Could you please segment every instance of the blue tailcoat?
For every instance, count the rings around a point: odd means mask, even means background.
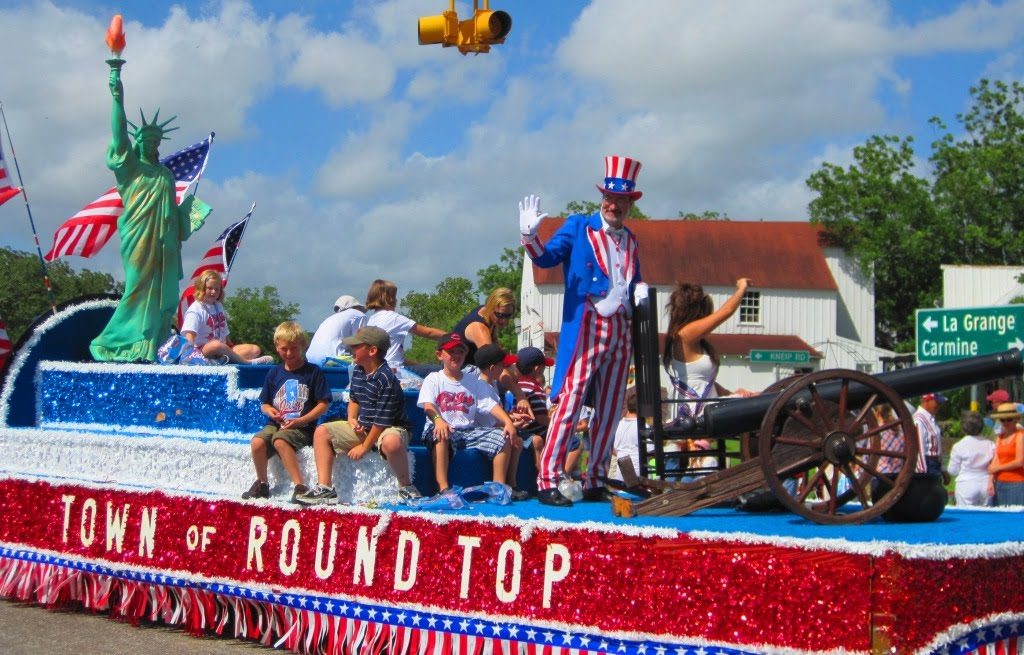
[[[543,252],[531,260],[540,268],[550,268],[562,263],[565,283],[562,322],[551,394],[555,399],[560,392],[567,372],[573,361],[585,307],[590,297],[597,301],[607,295],[610,285],[610,279],[606,269],[607,255],[600,246],[602,239],[595,238],[595,234],[606,226],[599,211],[589,215],[572,214],[542,248]],[[636,283],[641,280],[636,237],[625,227],[627,262],[626,278],[629,285],[629,299],[632,300]]]

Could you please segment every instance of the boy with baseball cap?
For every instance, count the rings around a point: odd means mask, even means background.
[[[406,417],[404,396],[400,383],[391,368],[383,363],[390,344],[390,336],[380,327],[364,326],[342,341],[353,354],[354,363],[347,414],[347,420],[325,423],[316,428],[313,439],[318,484],[306,493],[296,497],[296,502],[306,505],[338,503],[338,496],[331,483],[335,454],[345,454],[353,461],[359,460],[372,450],[377,450],[387,462],[397,480],[401,499],[408,502],[422,496],[411,480],[408,461],[409,430],[411,426]]]

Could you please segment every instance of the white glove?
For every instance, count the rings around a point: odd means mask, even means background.
[[[635,307],[648,300],[648,291],[649,287],[645,282],[640,282],[636,284],[634,291],[634,301]]]
[[[521,236],[535,236],[538,225],[543,218],[547,217],[547,213],[541,214],[539,212],[540,197],[533,195],[528,195],[524,200],[519,203],[520,223]]]

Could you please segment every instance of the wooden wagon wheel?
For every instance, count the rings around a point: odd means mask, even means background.
[[[780,394],[763,420],[758,444],[763,472],[770,488],[787,508],[815,522],[829,524],[861,523],[881,515],[900,499],[911,482],[918,450],[912,416],[897,393],[871,376],[853,370],[829,370],[809,374],[798,380]],[[906,436],[901,450],[883,450],[880,445],[882,431],[897,428]],[[882,456],[895,458],[900,463],[900,473],[894,478],[877,470],[878,461]],[[874,417],[874,407],[888,403],[893,409],[896,420],[879,426]],[[841,511],[845,496],[859,500],[861,509]]]
[[[757,458],[759,453],[758,443],[759,437],[759,431],[744,432],[740,434],[740,448],[742,461],[746,461],[752,459]],[[786,389],[806,374],[798,373],[775,381],[764,389],[761,393],[765,394],[782,391]]]

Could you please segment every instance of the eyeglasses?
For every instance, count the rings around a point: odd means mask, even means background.
[[[999,420],[1004,423],[1008,422],[1012,423],[1017,421],[1017,419],[1015,418],[1003,418]]]
[[[497,312],[497,310],[494,314],[495,318],[506,319],[510,319],[514,316],[513,312],[504,313],[506,312]]]

